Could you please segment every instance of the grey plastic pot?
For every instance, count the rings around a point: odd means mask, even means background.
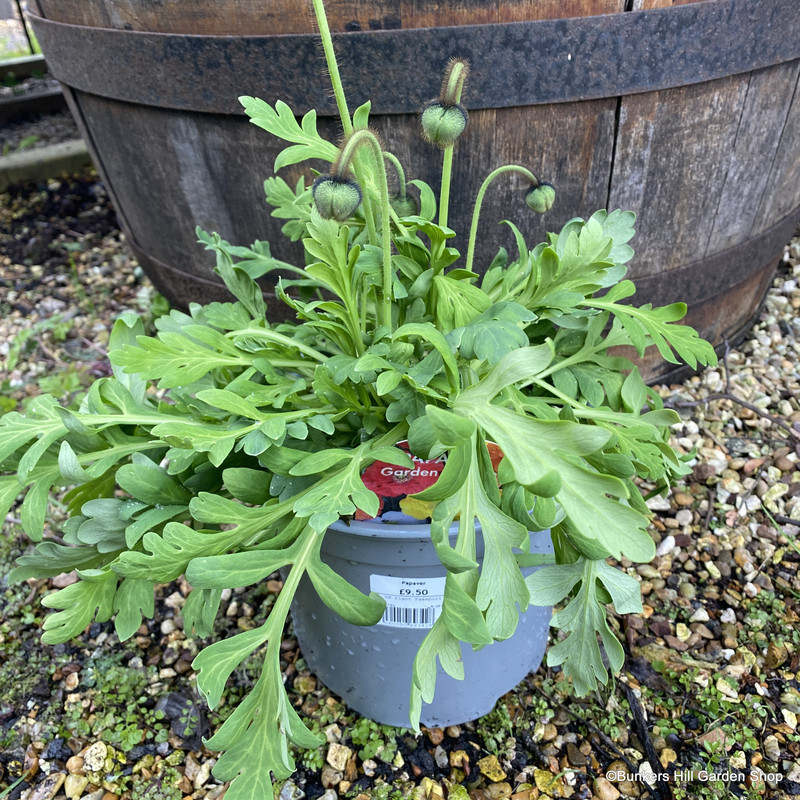
[[[337,523],[328,530],[322,548],[323,560],[356,587],[367,593],[372,589],[387,598],[387,610],[380,624],[370,627],[352,626],[324,605],[308,579],[303,579],[291,607],[294,627],[303,657],[311,670],[352,709],[380,723],[401,727],[409,726],[409,701],[413,660],[435,617],[436,593],[443,590],[445,572],[430,539],[428,525],[397,525],[368,522]],[[474,651],[469,645],[461,645],[466,680],[451,679],[439,666],[434,701],[423,705],[421,722],[429,726],[447,726],[475,719],[491,711],[498,699],[540,665],[546,647],[552,609],[532,606],[520,616],[519,626],[511,638]],[[531,552],[553,553],[549,530],[531,534]],[[478,536],[478,560],[482,558],[483,542]],[[450,534],[453,543],[458,529],[454,524]]]

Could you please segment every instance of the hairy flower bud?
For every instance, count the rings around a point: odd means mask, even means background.
[[[468,121],[468,112],[461,104],[447,105],[437,100],[429,102],[423,109],[421,116],[421,126],[425,140],[443,149],[453,145],[466,128]]]
[[[552,206],[555,199],[555,189],[551,184],[543,182],[530,188],[526,195],[526,203],[535,213],[546,213]]]
[[[390,198],[390,203],[392,208],[399,217],[413,216],[419,214],[419,208],[415,199],[408,195],[403,196],[395,195]]]
[[[335,175],[321,175],[314,182],[312,186],[312,196],[317,210],[322,217],[343,222],[352,216],[362,201],[362,192],[357,182]]]

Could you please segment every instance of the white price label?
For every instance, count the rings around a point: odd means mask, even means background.
[[[445,587],[446,577],[424,578],[405,578],[371,574],[370,579],[370,590],[382,596],[386,601],[386,608],[383,616],[378,624],[394,627],[427,629],[432,627],[441,612]]]

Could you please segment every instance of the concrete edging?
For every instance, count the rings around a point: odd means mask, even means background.
[[[46,73],[48,70],[44,56],[40,54],[34,54],[32,55],[0,60],[0,79],[11,73],[18,79],[30,78],[36,72]]]
[[[92,163],[85,142],[81,139],[74,139],[69,141],[0,156],[0,192],[5,192],[11,185],[27,182],[44,180],[80,170]]]

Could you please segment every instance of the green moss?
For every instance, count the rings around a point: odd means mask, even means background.
[[[148,667],[147,671],[122,665],[121,659],[124,654],[116,651],[86,663],[81,673],[81,698],[90,700],[97,710],[93,716],[87,718],[82,703],[67,704],[59,733],[62,736],[95,736],[125,752],[142,743],[166,741],[170,729],[162,712],[152,709],[153,702],[145,690],[155,676],[155,667]]]
[[[131,786],[131,800],[181,800],[183,794],[177,785],[181,782],[182,777],[172,765],[160,770],[149,780],[143,783],[140,779]]]

